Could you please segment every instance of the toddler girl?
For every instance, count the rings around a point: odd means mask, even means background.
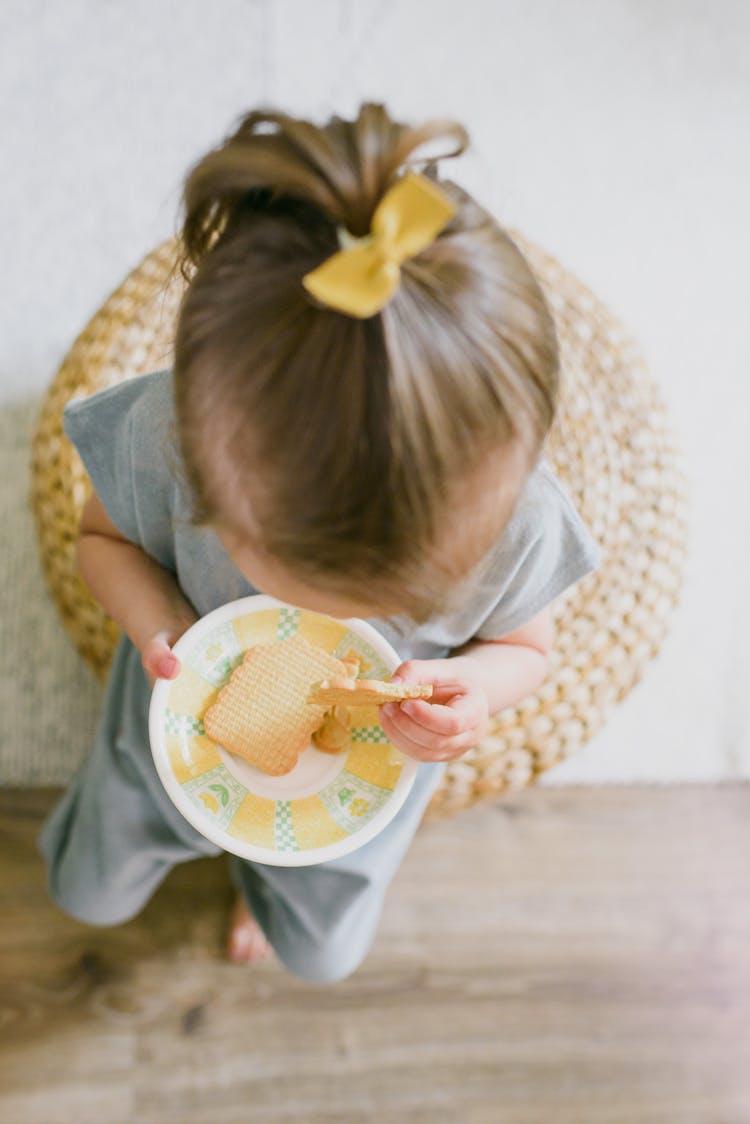
[[[175,863],[221,852],[182,817],[160,784],[149,749],[147,717],[151,685],[181,671],[171,646],[196,619],[228,601],[259,592],[334,617],[364,617],[389,639],[403,660],[395,677],[435,685],[432,700],[381,706],[381,724],[394,745],[420,762],[415,784],[399,813],[378,837],[341,859],[301,869],[269,866],[229,857],[238,897],[230,932],[230,956],[251,961],[273,950],[288,969],[313,982],[339,980],[357,968],[371,944],[388,887],[448,762],[479,743],[490,716],[534,691],[543,680],[551,637],[550,602],[598,564],[598,549],[543,455],[543,442],[553,420],[558,382],[557,338],[545,299],[521,252],[492,216],[455,183],[439,178],[436,159],[417,159],[423,145],[447,137],[452,157],[466,150],[468,135],[456,121],[433,121],[416,128],[395,122],[381,104],[365,103],[353,121],[334,116],[323,127],[270,109],[247,113],[227,140],[196,163],[185,179],[179,265],[187,284],[179,311],[172,367],[129,380],[65,408],[65,429],[81,456],[94,488],[81,519],[77,557],[86,585],[122,629],[91,754],[46,822],[40,838],[52,895],[63,910],[93,925],[115,925],[138,913]]]

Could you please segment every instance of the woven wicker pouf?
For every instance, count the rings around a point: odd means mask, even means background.
[[[646,663],[658,653],[679,594],[687,539],[685,480],[662,400],[631,337],[606,307],[558,262],[513,231],[545,291],[554,315],[561,345],[563,378],[559,414],[546,446],[549,458],[603,552],[603,565],[561,596],[554,606],[556,637],[548,678],[535,694],[497,716],[487,737],[473,750],[450,765],[427,814],[447,815],[508,790],[520,788],[585,744],[640,679]],[[145,257],[93,317],[66,355],[43,401],[33,441],[31,497],[47,584],[76,648],[104,680],[119,632],[81,582],[75,563],[76,526],[91,486],[81,461],[62,429],[62,412],[66,401],[171,364],[173,327],[184,282],[174,267],[176,245],[170,238]]]

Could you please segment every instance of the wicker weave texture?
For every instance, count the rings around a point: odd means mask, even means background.
[[[593,293],[553,258],[513,231],[544,290],[553,311],[561,346],[562,380],[559,413],[546,447],[549,458],[603,552],[601,568],[575,585],[554,604],[556,639],[546,680],[536,693],[496,717],[483,743],[450,765],[428,811],[430,817],[448,815],[507,790],[520,788],[585,744],[638,682],[648,662],[658,653],[680,592],[687,539],[685,475],[662,399],[630,334]],[[173,270],[176,245],[170,238],[146,256],[96,313],[65,357],[43,401],[33,440],[31,497],[46,581],[72,641],[100,678],[105,679],[119,631],[89,593],[78,574],[75,557],[76,526],[91,486],[79,457],[61,429],[65,402],[171,364],[173,331],[184,282]]]

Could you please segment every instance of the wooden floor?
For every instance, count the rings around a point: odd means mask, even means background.
[[[85,927],[61,915],[48,900],[34,837],[56,794],[6,791],[0,795],[0,1124],[247,1124],[251,1122],[485,1124],[748,1124],[750,1118],[750,787],[535,789],[483,810],[423,826],[391,891],[376,947],[355,976],[333,987],[313,987],[288,976],[274,963],[248,969],[222,962],[223,925],[230,894],[224,859],[197,861],[175,870],[138,920],[112,930]]]

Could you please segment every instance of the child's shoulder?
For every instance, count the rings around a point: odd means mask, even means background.
[[[547,458],[542,455],[524,483],[508,522],[490,554],[522,556],[537,540],[541,539],[556,521],[579,523],[580,518],[568,493]]]
[[[564,523],[573,523],[577,525],[581,523],[581,517],[566,484],[560,478],[550,461],[543,455],[528,480],[519,514],[529,520],[536,522],[539,516],[543,514],[549,516],[555,513]]]
[[[551,463],[543,455],[527,479],[511,516],[501,536],[480,564],[471,584],[469,599],[472,603],[472,612],[490,613],[476,633],[481,637],[503,635],[531,618],[570,585],[598,566],[601,560],[600,548],[577,509],[566,487],[557,476]]]
[[[72,398],[64,408],[64,418],[93,415],[120,417],[134,409],[149,417],[162,417],[173,412],[172,368],[166,368],[153,372],[128,378],[85,397],[79,396]]]
[[[86,397],[71,399],[65,407],[63,414],[63,428],[86,462],[85,450],[103,446],[108,447],[110,456],[117,460],[152,461],[160,450],[163,455],[176,444],[172,372],[171,367],[129,378]]]
[[[171,369],[167,368],[127,379],[87,397],[71,400],[65,408],[63,418],[64,430],[77,452],[96,492],[112,520],[126,538],[146,546],[155,557],[169,559],[169,543],[163,540],[163,529],[167,527],[181,494],[180,465],[175,429]]]

